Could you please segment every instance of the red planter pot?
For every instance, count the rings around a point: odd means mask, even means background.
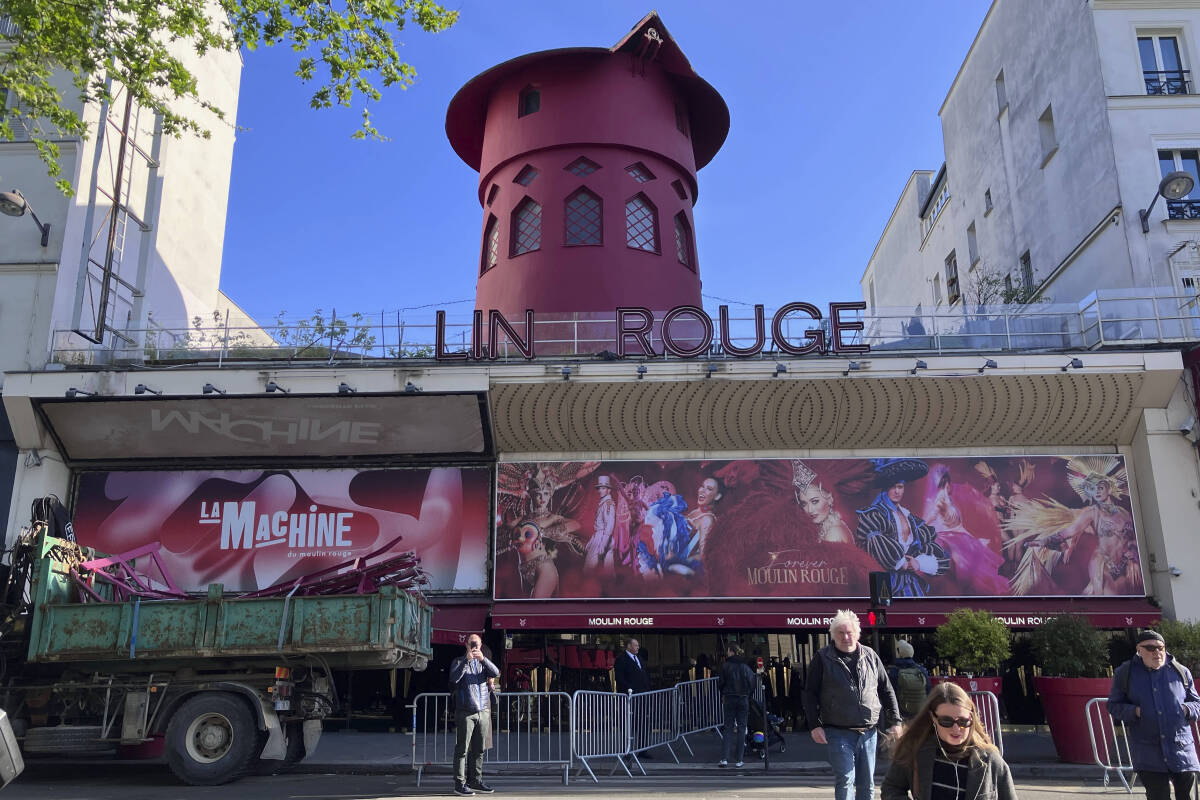
[[[1001,693],[1002,679],[998,677],[977,677],[957,676],[933,676],[930,681],[935,685],[945,682],[955,683],[968,692],[983,691],[989,691],[999,699]]]
[[[1094,762],[1088,731],[1085,708],[1090,699],[1109,696],[1112,684],[1112,678],[1067,678],[1035,677],[1034,682],[1042,704],[1059,759],[1070,763],[1089,764]]]

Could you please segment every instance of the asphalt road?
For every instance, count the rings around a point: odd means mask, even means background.
[[[201,798],[272,800],[386,800],[390,798],[452,797],[448,775],[429,775],[418,788],[412,775],[326,775],[304,774],[246,778],[222,787],[191,787],[180,784],[164,766],[74,768],[62,763],[54,765],[33,765],[0,795],[5,800],[24,798],[40,800],[167,800]],[[574,780],[565,788],[560,779],[546,776],[503,776],[488,780],[497,790],[496,800],[587,796],[654,797],[685,797],[689,800],[752,798],[831,798],[832,792],[829,778],[764,774],[757,770],[743,772],[657,775],[632,781],[625,777],[601,777],[601,784]],[[1086,797],[1120,799],[1128,796],[1121,789],[1103,788],[1098,780],[1083,783],[1032,780],[1017,783],[1021,800],[1062,800]],[[1139,786],[1132,797],[1144,799],[1144,792]]]

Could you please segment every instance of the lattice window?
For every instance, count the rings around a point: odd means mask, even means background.
[[[514,211],[512,219],[511,255],[515,256],[540,249],[542,218],[542,207],[531,198],[525,197]]]
[[[527,163],[517,174],[514,179],[514,182],[526,187],[530,185],[539,174],[539,171]]]
[[[566,199],[565,206],[565,245],[602,245],[602,203],[599,197],[584,188],[580,188]]]
[[[657,233],[657,213],[654,206],[644,194],[638,194],[626,202],[625,206],[627,241],[627,247],[654,253],[659,253]]]
[[[682,200],[688,200],[688,195],[681,181],[679,180],[673,180],[671,185],[678,197]]]
[[[497,184],[492,184],[488,194],[486,203],[490,207],[494,200],[497,195],[499,188]]]
[[[639,183],[644,183],[655,179],[655,175],[641,162],[636,162],[626,167],[626,172]]]
[[[692,243],[690,226],[684,213],[681,212],[674,217],[675,248],[678,261],[691,269],[695,269],[694,260],[692,256]]]
[[[565,167],[566,171],[580,177],[585,177],[600,169],[599,165],[587,158],[581,156],[573,161]]]
[[[499,222],[495,215],[489,215],[489,220],[485,230],[483,251],[481,261],[481,274],[497,265],[499,256]]]

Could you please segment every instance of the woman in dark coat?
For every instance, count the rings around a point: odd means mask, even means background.
[[[1190,671],[1167,654],[1162,636],[1154,631],[1145,631],[1138,638],[1136,655],[1117,669],[1108,701],[1108,710],[1112,717],[1125,723],[1130,743],[1132,765],[1146,789],[1148,800],[1169,800],[1172,783],[1178,800],[1186,800],[1191,796],[1199,766],[1191,724],[1200,718],[1200,703]]]
[[[976,709],[968,694],[956,684],[943,683],[934,686],[923,705],[894,746],[892,760],[881,790],[882,800],[954,800],[958,798],[995,798],[999,800],[1016,800],[1017,796],[1009,768],[984,730]]]

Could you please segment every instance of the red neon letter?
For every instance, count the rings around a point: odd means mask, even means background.
[[[498,329],[503,329],[509,341],[513,344],[526,360],[533,359],[535,347],[534,332],[534,309],[527,309],[525,327],[526,339],[522,340],[510,324],[499,311],[492,309],[489,313],[489,347],[491,360],[495,360],[500,356],[499,347],[497,339]]]
[[[864,325],[863,321],[851,322],[841,321],[840,312],[855,310],[862,311],[866,310],[866,302],[859,301],[857,302],[830,302],[829,307],[832,335],[832,347],[835,352],[860,354],[870,352],[870,346],[865,344],[857,345],[844,344],[841,337],[842,331],[864,331]]]
[[[691,358],[706,352],[711,345],[714,331],[712,321],[701,307],[684,305],[673,308],[665,315],[662,323],[661,336],[665,350],[681,358]],[[698,344],[691,348],[680,348],[672,337],[669,330],[673,322],[679,317],[686,314],[692,314],[703,328],[703,334]]]
[[[754,306],[756,339],[753,346],[746,348],[738,347],[732,344],[730,331],[728,306],[724,305],[719,306],[719,318],[721,329],[721,345],[725,353],[737,357],[749,357],[757,355],[761,352],[765,344],[765,317],[764,306],[760,304]]]
[[[643,307],[618,307],[616,311],[617,340],[616,345],[618,358],[627,355],[625,347],[627,337],[631,336],[635,338],[637,343],[642,349],[644,355],[651,357],[657,355],[653,349],[647,334],[651,332],[654,320],[652,312],[648,309]],[[642,323],[638,328],[626,328],[626,318],[635,315],[641,315]]]
[[[779,308],[773,318],[772,325],[772,336],[776,347],[789,355],[800,356],[815,352],[823,353],[825,348],[824,332],[819,328],[810,328],[805,330],[804,335],[813,341],[801,347],[791,344],[786,338],[783,331],[783,324],[787,316],[795,312],[802,311],[810,315],[814,320],[819,322],[822,318],[820,310],[813,305],[806,302],[793,302]]]
[[[435,315],[435,360],[442,361],[448,361],[467,360],[469,355],[466,350],[453,353],[447,353],[445,348],[446,344],[445,329],[445,314],[444,310],[438,310]]]

